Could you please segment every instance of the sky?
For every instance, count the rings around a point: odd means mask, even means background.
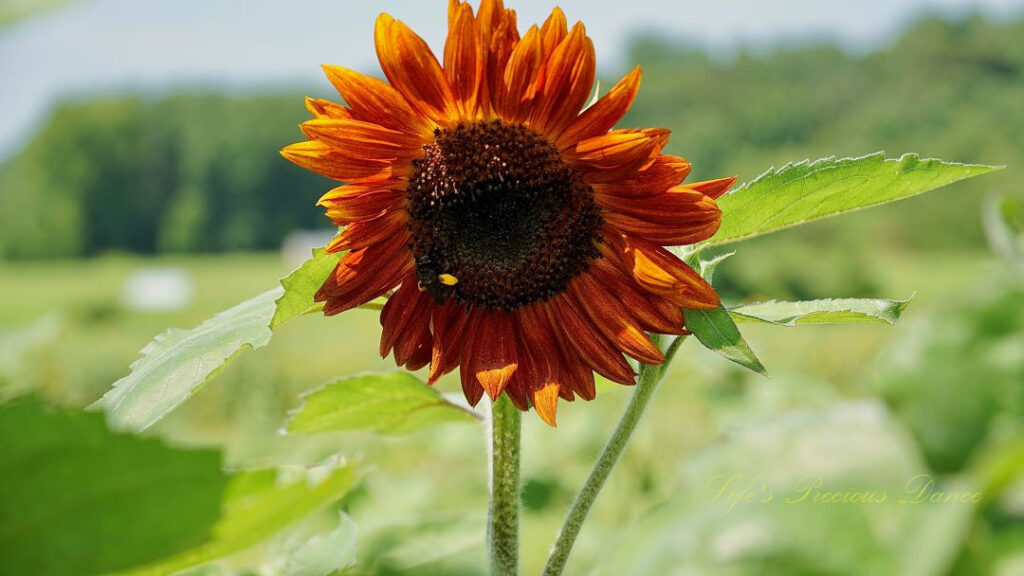
[[[0,159],[16,152],[59,99],[130,90],[149,93],[178,88],[231,89],[303,87],[326,94],[318,65],[328,62],[375,73],[372,27],[376,15],[383,10],[408,23],[440,53],[444,40],[447,1],[441,0],[305,0],[297,3],[278,0],[82,0],[10,25],[0,31],[0,76],[5,82],[0,94]],[[626,66],[625,54],[631,34],[649,30],[726,55],[741,47],[761,49],[798,42],[829,41],[858,53],[882,45],[922,13],[939,13],[956,17],[976,10],[992,17],[1024,17],[1024,0],[559,0],[571,22],[582,19],[595,43],[599,68],[614,73]],[[505,0],[518,12],[521,29],[545,18],[556,0]]]

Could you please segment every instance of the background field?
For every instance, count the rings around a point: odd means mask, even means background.
[[[783,328],[744,325],[744,333],[773,376],[755,376],[688,342],[580,538],[570,573],[801,574],[1022,574],[1024,564],[1024,477],[1019,467],[1024,411],[1024,289],[1011,264],[988,249],[980,221],[981,200],[988,192],[1020,193],[1024,138],[1024,20],[993,22],[976,16],[963,20],[922,19],[889,45],[862,56],[818,44],[715,59],[694,47],[653,37],[637,37],[628,60],[645,66],[644,90],[624,124],[670,126],[675,134],[669,150],[693,161],[696,179],[737,173],[745,181],[771,165],[808,157],[911,152],[952,160],[1010,165],[1009,170],[919,198],[743,244],[716,274],[716,284],[728,300],[915,296],[901,324]],[[277,249],[288,230],[322,226],[313,201],[329,184],[290,166],[276,155],[304,114],[299,90],[273,94],[130,94],[68,100],[0,174],[0,391],[35,390],[57,404],[84,408],[124,375],[144,344],[168,326],[189,327],[272,286],[290,270]],[[364,480],[342,505],[360,526],[360,567],[365,573],[481,574],[486,483],[483,431],[470,425],[448,425],[410,437],[334,434],[302,442],[276,434],[301,393],[344,373],[393,368],[376,354],[379,325],[375,312],[357,310],[333,319],[306,317],[284,327],[267,349],[243,354],[227,371],[151,432],[177,445],[223,447],[230,468],[316,463],[337,452],[364,462]],[[629,397],[629,389],[603,383],[595,401],[561,406],[557,430],[529,415],[525,427],[524,573],[537,573],[564,512]],[[194,281],[195,299],[173,313],[133,311],[122,298],[125,281],[141,269],[183,269]],[[982,506],[896,504],[909,479],[932,473],[942,487],[991,487]],[[785,505],[780,499],[814,474],[823,476],[826,490],[890,490],[886,505]],[[778,492],[773,503],[742,503],[733,510],[708,487],[719,474],[764,480]],[[458,383],[448,377],[439,386],[457,399]],[[328,97],[326,82],[308,90]]]

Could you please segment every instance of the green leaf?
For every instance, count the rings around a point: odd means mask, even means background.
[[[169,449],[161,441],[108,431],[101,415],[48,408],[29,396],[0,407],[0,538],[0,563],[4,574],[42,576],[98,574],[138,566],[201,544],[207,539],[219,514],[228,479],[222,472],[219,452]]]
[[[686,327],[690,330],[705,347],[742,366],[766,376],[769,374],[744,339],[728,311],[720,307],[712,310],[684,310]]]
[[[272,330],[285,322],[314,309],[313,296],[339,258],[316,249],[312,258],[282,281],[282,286],[266,292],[217,315],[191,330],[171,329],[159,335],[142,350],[142,357],[131,365],[131,373],[117,381],[111,390],[91,407],[106,410],[109,422],[113,428],[142,431],[154,424],[187,399],[245,349],[258,349],[268,344],[272,336]]]
[[[788,302],[784,301],[770,301],[744,305],[731,309],[730,312],[736,322],[759,322],[791,327],[800,324],[819,324],[881,322],[892,325],[896,323],[911,300],[861,299],[823,299],[819,300]]]
[[[751,182],[720,198],[717,203],[723,213],[722,224],[715,236],[705,242],[704,246],[719,245],[765,234],[811,221],[906,198],[968,178],[998,170],[1003,167],[954,163],[933,159],[920,160],[917,155],[907,154],[898,159],[885,159],[883,151],[862,157],[838,159],[831,157],[812,162],[805,161],[770,170]]]
[[[404,434],[447,421],[472,421],[478,417],[473,413],[447,401],[434,389],[407,372],[391,372],[384,374],[362,374],[330,383],[305,395],[303,404],[294,414],[287,427],[288,431],[294,433],[313,433],[358,430],[370,430],[387,434]]]
[[[211,379],[244,349],[259,349],[270,341],[272,334],[269,324],[275,312],[275,302],[284,291],[278,288],[264,293],[217,315],[191,330],[171,329],[159,335],[142,350],[143,356],[131,365],[131,373],[115,383],[113,388],[91,407],[106,410],[109,424],[114,428],[141,431],[149,427],[185,401],[200,387]]]
[[[313,302],[314,296],[340,260],[341,254],[327,254],[322,248],[313,250],[313,257],[304,263],[295,271],[281,281],[285,293],[276,302],[276,309],[269,328],[273,329],[293,318],[322,308],[322,304]]]
[[[268,470],[240,473],[232,479],[223,506],[223,514],[212,530],[213,537],[210,541],[170,557],[141,568],[117,573],[121,576],[163,576],[242,551],[256,545],[303,520],[311,514],[336,502],[348,492],[355,479],[354,467],[347,465],[321,467],[307,472],[284,469],[280,471]]]

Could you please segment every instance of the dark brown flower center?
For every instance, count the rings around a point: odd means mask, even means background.
[[[576,170],[564,163],[553,146],[528,128],[495,120],[463,124],[452,129],[435,131],[435,142],[425,147],[425,157],[415,162],[416,170],[408,186],[408,209],[410,214],[411,244],[421,288],[428,291],[439,304],[449,298],[474,306],[509,310],[556,295],[595,258],[603,220],[590,187]]]

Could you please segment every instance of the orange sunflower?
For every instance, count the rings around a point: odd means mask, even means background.
[[[475,406],[485,392],[494,400],[504,393],[523,412],[532,405],[544,421],[554,426],[558,399],[595,398],[594,372],[623,385],[634,385],[636,374],[624,355],[650,365],[663,362],[663,354],[646,333],[684,334],[683,310],[718,307],[719,299],[712,287],[663,246],[692,244],[714,235],[722,216],[714,201],[734,183],[734,177],[682,185],[691,165],[683,158],[661,154],[670,133],[663,129],[612,129],[630,106],[640,86],[640,69],[633,71],[586,109],[595,77],[595,50],[581,22],[569,29],[563,12],[556,8],[541,27],[533,26],[520,37],[515,12],[504,7],[502,0],[483,0],[476,14],[468,3],[450,0],[443,66],[418,34],[387,14],[380,14],[375,27],[376,52],[388,83],[341,67],[323,67],[346,105],[308,97],[306,106],[315,118],[300,125],[308,140],[285,147],[281,154],[296,164],[342,182],[319,199],[329,218],[344,230],[326,247],[329,252],[347,252],[316,295],[326,315],[338,314],[393,291],[381,313],[381,356],[394,352],[396,363],[413,370],[429,365],[429,383],[459,367],[465,398]]]

